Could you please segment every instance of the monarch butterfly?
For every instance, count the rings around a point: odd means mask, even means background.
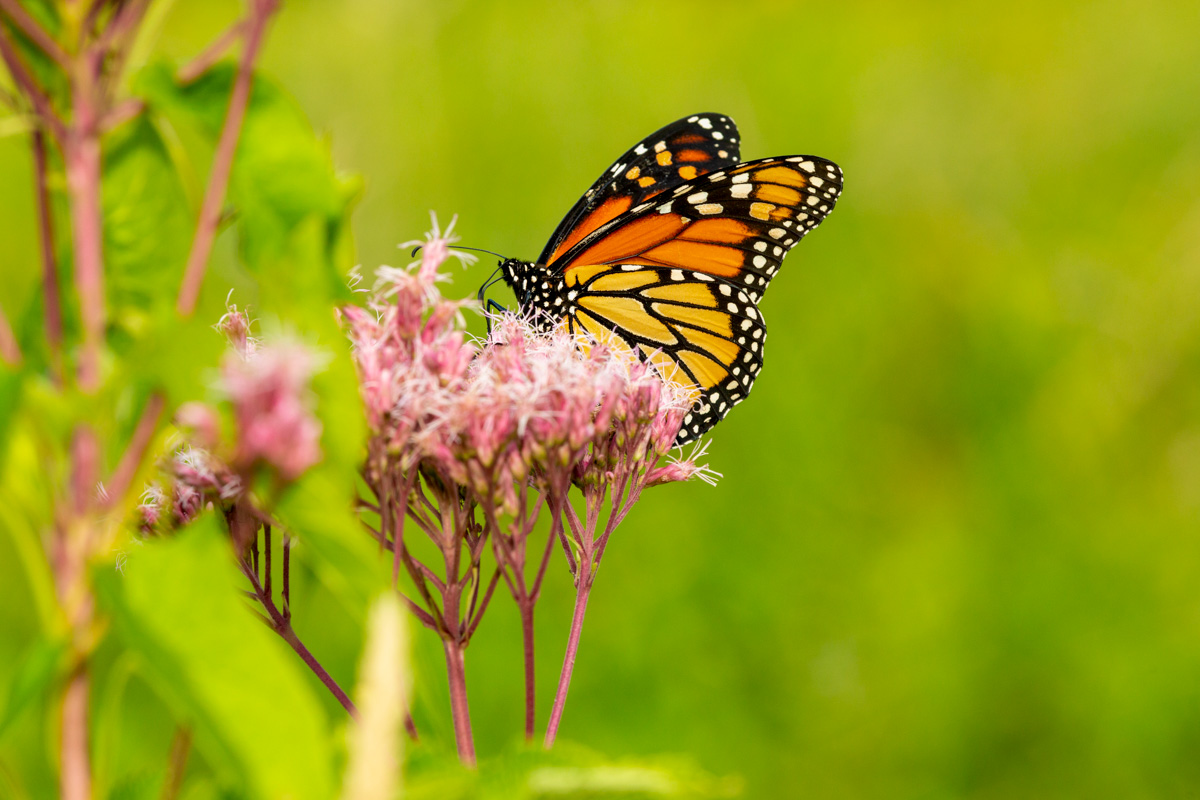
[[[498,268],[522,310],[555,324],[636,350],[673,379],[698,386],[701,394],[685,418],[675,445],[687,444],[709,430],[748,394],[762,365],[766,326],[757,305],[787,251],[824,219],[834,206],[842,187],[842,172],[836,164],[815,156],[782,156],[740,163],[737,126],[725,115],[706,113],[685,117],[649,135],[614,162],[583,195],[558,226],[536,262],[505,259]]]

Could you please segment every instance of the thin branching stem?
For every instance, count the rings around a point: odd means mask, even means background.
[[[225,54],[239,38],[243,36],[247,28],[247,19],[241,19],[227,29],[215,39],[197,56],[177,71],[177,79],[184,84],[189,84],[197,80],[223,58]]]
[[[22,361],[22,353],[9,321],[2,308],[0,308],[0,357],[8,366],[13,367],[19,366]]]
[[[266,591],[257,574],[257,564],[252,566],[244,557],[239,556],[238,563],[241,570],[251,585],[257,600],[269,617],[272,629],[291,646],[309,668],[352,717],[357,717],[357,709],[348,696],[296,635],[291,624],[290,617],[284,615],[275,604],[270,594]],[[253,551],[257,552],[257,544]]]
[[[177,797],[182,786],[192,742],[192,732],[190,727],[182,726],[177,729],[173,739],[168,759],[167,770],[160,796],[160,800],[173,800]]]
[[[108,483],[109,505],[118,504],[131,488],[136,473],[143,463],[165,409],[165,398],[162,393],[153,392],[148,399],[136,426],[133,435]]]
[[[190,316],[195,310],[207,265],[219,225],[237,146],[250,97],[254,67],[270,18],[278,6],[277,0],[251,0],[245,42],[221,133],[218,142],[177,302],[177,310],[185,316]]]
[[[16,86],[29,100],[35,112],[60,143],[66,138],[67,128],[57,113],[48,97],[20,58],[5,26],[0,25],[0,57],[5,63]]]
[[[60,68],[69,69],[70,65],[68,56],[59,44],[21,5],[17,0],[0,0],[0,15],[7,19],[25,36],[56,63]]]

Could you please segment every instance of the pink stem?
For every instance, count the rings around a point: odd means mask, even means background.
[[[218,143],[177,302],[177,310],[186,317],[195,310],[209,257],[213,246],[229,181],[237,145],[249,100],[253,81],[253,67],[265,33],[266,26],[277,5],[276,0],[251,0],[252,5],[248,21],[246,41],[232,90],[224,124]]]
[[[65,68],[69,66],[68,57],[56,40],[29,15],[17,0],[0,0],[0,10],[13,22],[16,27],[45,53],[61,67]]]
[[[357,710],[354,704],[348,696],[301,641],[295,633],[289,623],[282,630],[278,630],[279,635],[287,642],[322,683],[338,701],[351,717],[357,718]]]
[[[449,680],[451,708],[455,731],[458,754],[463,764],[471,768],[477,766],[467,698],[464,657],[462,646],[451,639],[444,639],[444,644]]]
[[[88,726],[89,678],[84,644],[92,626],[93,604],[86,585],[86,559],[89,549],[90,525],[59,529],[55,540],[54,571],[59,602],[64,611],[77,646],[78,660],[64,690],[61,709],[61,796],[66,800],[90,800],[91,784]],[[75,430],[71,447],[72,471],[72,512],[76,519],[86,520],[93,501],[99,466],[99,444],[94,432],[85,425]]]
[[[7,29],[0,24],[0,56],[8,68],[14,84],[29,100],[38,115],[60,142],[65,138],[67,130],[63,122],[58,116],[49,99],[18,55],[15,46],[8,36]]]
[[[18,366],[22,360],[21,351],[10,324],[2,309],[0,309],[0,358],[12,367]]]
[[[165,397],[158,392],[151,394],[135,429],[134,433],[113,474],[108,483],[109,502],[118,505],[130,488],[137,471],[141,466],[163,413],[165,404]]]
[[[88,713],[89,679],[85,664],[81,664],[69,680],[63,696],[61,745],[62,753],[61,797],[65,800],[88,800],[92,797],[90,768],[88,752]]]
[[[171,745],[163,788],[160,795],[161,800],[174,800],[179,794],[185,774],[192,743],[192,730],[187,727],[179,727],[176,732]]]
[[[536,707],[533,616],[534,608],[534,599],[529,596],[518,602],[522,625],[524,667],[525,677],[525,736],[527,742],[534,739]]]
[[[100,189],[101,183],[101,149],[96,127],[100,119],[93,101],[95,77],[87,74],[89,66],[81,65],[72,91],[75,121],[64,146],[68,190],[71,198],[71,213],[75,262],[75,280],[80,302],[83,334],[83,349],[79,369],[79,386],[87,393],[99,388],[101,351],[105,329],[104,278]]]
[[[239,557],[238,563],[243,573],[252,585],[254,595],[268,615],[268,619],[264,619],[277,634],[286,641],[327,689],[344,708],[351,717],[357,717],[357,709],[349,697],[296,635],[290,621],[290,613],[285,615],[275,604],[271,595],[260,581],[256,572],[244,559]],[[288,550],[285,544],[285,579],[288,562],[287,556]]]
[[[192,83],[200,77],[220,60],[233,44],[244,32],[246,28],[246,20],[239,20],[210,43],[198,56],[178,70],[176,79],[185,84]]]
[[[591,587],[590,553],[585,553],[581,561],[575,605],[564,662],[544,742],[546,749],[553,746],[564,709],[577,652],[588,599]]]

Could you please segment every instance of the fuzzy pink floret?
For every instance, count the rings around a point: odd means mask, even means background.
[[[235,462],[242,465],[264,462],[276,469],[284,480],[293,480],[320,460],[321,425],[313,415],[308,383],[318,364],[312,350],[295,343],[283,342],[260,346],[246,358],[234,352],[227,356],[222,365],[222,386],[232,403],[237,430]]]
[[[617,472],[650,469],[670,450],[695,395],[694,388],[666,380],[653,365],[624,350],[568,333],[560,326],[547,331],[524,316],[508,313],[492,317],[492,332],[485,341],[471,340],[464,331],[463,310],[473,302],[444,300],[435,284],[444,279],[438,269],[448,257],[464,257],[450,247],[452,239],[434,236],[424,246],[421,261],[406,269],[382,268],[365,307],[343,307],[342,318],[354,348],[363,399],[372,433],[372,450],[406,469],[422,461],[441,474],[511,511],[517,489],[530,475],[538,481],[583,483],[609,479]],[[689,460],[676,462],[653,473],[654,483],[712,475]]]

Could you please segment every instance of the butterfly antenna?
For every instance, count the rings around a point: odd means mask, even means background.
[[[485,249],[461,246],[456,246],[452,249],[459,250],[465,250],[486,253],[494,256],[502,260],[506,260],[506,257],[502,255]],[[411,257],[416,257],[417,253],[422,249],[423,245],[418,245],[412,249]]]

